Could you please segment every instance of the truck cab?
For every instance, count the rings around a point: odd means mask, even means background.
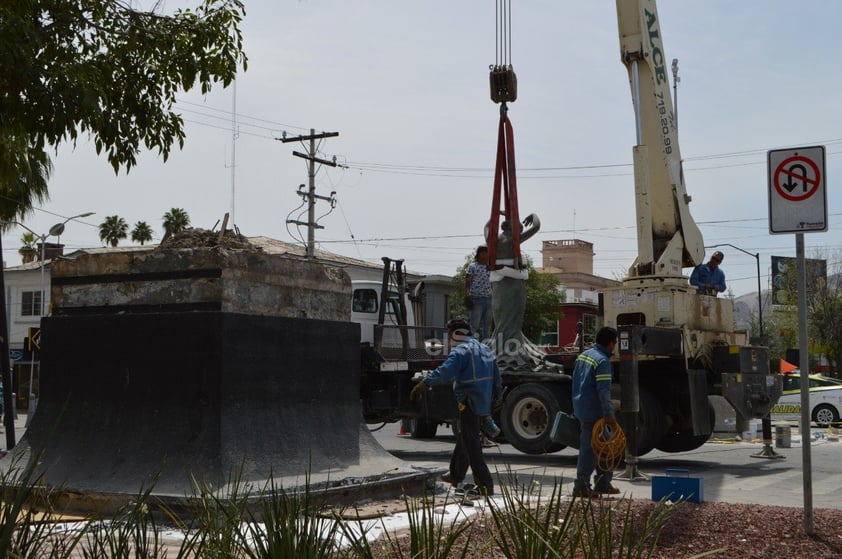
[[[361,330],[361,342],[374,344],[375,338],[375,328],[378,324],[380,311],[382,282],[371,280],[353,280],[352,285],[352,298],[351,321],[360,324]],[[400,312],[400,295],[397,290],[389,288],[385,298],[386,305],[385,312],[384,325],[396,326],[400,324],[399,318]],[[385,329],[383,343],[387,346],[395,346],[401,342],[397,329]],[[412,306],[408,294],[404,294],[404,302],[406,309],[408,326],[415,326],[415,320]]]

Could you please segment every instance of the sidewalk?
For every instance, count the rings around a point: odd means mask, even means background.
[[[14,422],[14,438],[15,444],[19,443],[26,429],[28,415],[25,409],[17,413],[17,416]],[[7,440],[8,432],[5,425],[0,427],[0,451],[4,455],[8,449]]]

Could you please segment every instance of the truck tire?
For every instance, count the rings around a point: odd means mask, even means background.
[[[700,447],[709,440],[710,435],[695,435],[691,431],[679,431],[667,433],[655,447],[659,450],[672,453],[692,451]],[[712,403],[709,402],[710,424],[711,434],[715,426],[715,410]]]
[[[650,391],[641,387],[639,391],[639,410],[637,415],[636,450],[635,456],[642,456],[653,450],[658,442],[663,438],[666,428],[663,408],[660,403]],[[627,437],[631,427],[626,420],[626,414],[618,413],[617,417]],[[612,388],[612,400],[620,400],[619,386],[615,384]]]
[[[828,404],[819,404],[812,412],[812,420],[820,426],[829,425],[834,425],[838,423],[840,419],[838,411],[832,406]]]
[[[501,412],[501,426],[505,439],[518,450],[526,454],[539,454],[555,452],[564,448],[562,444],[551,442],[550,437],[550,432],[554,418],[560,409],[560,405],[552,391],[543,385],[536,383],[527,383],[516,386],[506,397]]]
[[[425,420],[417,418],[411,418],[409,421],[409,430],[412,439],[427,439],[434,438],[436,435],[438,425],[435,421]]]

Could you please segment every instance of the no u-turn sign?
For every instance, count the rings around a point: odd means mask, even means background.
[[[825,174],[825,146],[808,147],[774,150],[768,151],[769,209],[769,219],[770,233],[795,233],[827,231],[827,198]]]

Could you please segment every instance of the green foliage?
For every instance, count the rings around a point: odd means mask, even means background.
[[[536,270],[531,259],[527,257],[526,260],[529,276],[526,282],[526,304],[522,331],[527,338],[536,340],[542,332],[550,330],[555,331],[561,305],[564,301],[564,295],[559,289],[559,283],[556,277],[551,274],[540,272]],[[467,255],[462,266],[458,268],[452,282],[452,292],[448,302],[450,317],[469,317],[470,312],[464,305],[464,282],[467,269],[474,260],[474,253]]]
[[[555,331],[560,314],[559,309],[564,300],[564,294],[559,289],[559,280],[551,274],[536,271],[532,265],[531,259],[527,261],[530,273],[526,285],[526,307],[522,331],[526,337],[532,340],[537,340],[543,331]]]
[[[165,233],[165,237],[168,237],[184,230],[190,226],[190,220],[189,216],[185,210],[181,208],[173,208],[163,215],[163,226]]]
[[[192,533],[191,547],[197,557],[223,558],[228,557],[240,557],[243,532],[241,528],[248,513],[249,502],[252,497],[252,486],[242,478],[243,463],[231,474],[225,484],[226,490],[225,495],[221,495],[215,484],[202,479],[192,478],[194,498],[189,502]]]
[[[254,511],[250,509],[246,517],[247,522],[246,537],[249,541],[244,541],[242,557],[246,559],[320,559],[336,556],[337,546],[336,542],[340,531],[338,518],[317,514],[326,504],[324,496],[311,491],[309,481],[302,493],[291,493],[275,485],[275,481],[271,481],[263,492],[268,498],[262,498]]]
[[[842,283],[837,275],[829,280],[824,277],[810,277],[809,265],[806,271],[807,289],[805,295],[807,307],[808,350],[812,362],[823,354],[832,362],[839,363],[842,358]],[[777,302],[782,306],[773,311],[768,319],[764,315],[764,331],[767,335],[770,349],[770,358],[774,361],[785,357],[786,348],[799,348],[797,307],[798,301],[797,278],[797,270],[795,266],[790,266],[779,276],[781,283]],[[819,260],[825,259],[821,254],[817,254],[814,259]],[[831,258],[830,261],[839,261],[839,258]]]
[[[230,84],[240,66],[247,67],[239,25],[245,12],[242,0],[196,0],[198,7],[179,9],[169,15],[162,14],[160,2],[150,11],[136,9],[123,0],[33,0],[0,2],[0,123],[0,218],[6,220],[25,215],[34,204],[47,198],[47,181],[52,166],[47,150],[68,141],[74,144],[81,133],[92,138],[97,153],[104,153],[115,172],[133,167],[141,147],[156,151],[166,160],[174,143],[181,147],[185,139],[183,119],[173,109],[177,94],[198,85],[204,95],[217,83]]]
[[[4,122],[10,119],[10,115],[5,114],[5,93],[0,85],[0,112],[3,116],[0,120],[0,220],[8,223],[18,219],[22,221],[32,214],[32,208],[48,200],[48,182],[52,169],[52,163],[46,152],[36,146],[30,145],[25,137],[14,137],[8,134]],[[3,13],[7,3],[0,3],[0,33],[4,31]],[[4,49],[0,49],[0,71],[5,72]],[[5,76],[0,76],[0,84],[5,83]],[[5,40],[0,35],[0,41]],[[3,229],[9,226],[4,224]]]
[[[29,465],[25,465],[23,456],[19,454],[13,457],[9,469],[0,474],[0,558],[36,558],[63,559],[73,557],[73,550],[81,537],[81,533],[68,535],[58,523],[59,515],[50,508],[50,489],[43,486],[35,468],[40,461],[37,456]]]
[[[639,520],[632,514],[631,499],[624,505],[611,500],[567,499],[562,495],[560,479],[555,479],[553,489],[548,497],[526,490],[534,483],[520,484],[517,477],[510,472],[508,482],[500,481],[502,504],[489,506],[495,528],[494,535],[495,543],[506,559],[562,559],[573,558],[598,559],[609,557],[640,559],[650,557],[657,544],[661,532],[675,510],[661,502],[653,505],[652,511]]]
[[[144,221],[138,221],[132,230],[131,235],[131,240],[134,242],[138,242],[142,245],[152,240],[153,234],[152,228]]]
[[[454,504],[446,498],[442,501],[437,502],[435,495],[424,494],[420,499],[403,496],[408,516],[409,526],[409,545],[408,554],[404,552],[400,536],[389,532],[383,524],[388,559],[466,559],[474,544],[470,533],[474,522],[466,522],[459,514],[447,520],[446,504]],[[365,528],[361,537],[354,537],[353,533],[345,531],[352,541],[351,548],[355,557],[360,557],[365,559],[377,557],[364,537]],[[456,544],[461,541],[461,548]]]
[[[81,554],[84,559],[97,559],[105,557],[112,559],[155,559],[166,555],[165,545],[162,538],[162,527],[157,524],[153,511],[154,507],[150,506],[152,486],[146,489],[142,489],[136,497],[116,513],[112,519],[89,525],[86,531],[86,537],[80,540]]]
[[[838,280],[831,283],[822,282],[809,301],[809,322],[811,334],[811,353],[824,354],[829,360],[838,364],[842,358],[842,286]]]
[[[241,468],[220,485],[194,480],[192,493],[180,502],[186,507],[179,515],[155,498],[153,484],[139,492],[110,518],[98,517],[75,525],[71,531],[59,519],[52,493],[36,472],[42,463],[38,458],[21,467],[21,455],[16,455],[9,469],[0,473],[0,557],[61,559],[80,558],[151,559],[172,555],[176,559],[431,559],[503,557],[507,559],[560,559],[617,557],[639,559],[652,556],[663,528],[678,509],[661,501],[642,514],[632,514],[631,501],[570,499],[562,495],[560,479],[555,479],[550,495],[543,495],[536,480],[521,485],[515,473],[497,482],[502,498],[474,501],[478,514],[470,518],[461,511],[453,514],[455,501],[426,494],[420,498],[404,497],[409,526],[406,532],[389,532],[384,520],[346,519],[345,508],[332,509],[327,506],[327,494],[312,487],[308,474],[304,486],[289,492],[271,480],[257,484],[243,480]],[[174,529],[184,535],[177,550],[164,545],[164,532]],[[373,544],[369,537],[377,521],[384,531],[381,539]],[[494,525],[487,540],[479,540],[478,531],[486,522]],[[698,554],[695,558],[722,553],[722,549]]]
[[[465,278],[467,270],[470,265],[474,260],[474,253],[466,255],[464,263],[457,269],[452,281],[452,291],[448,301],[449,318],[461,317],[466,318],[470,317],[470,311],[464,306],[465,292]]]
[[[28,252],[35,251],[38,238],[34,233],[28,231],[23,233],[20,239],[22,245],[18,251],[22,254]]]
[[[128,226],[125,220],[121,217],[117,215],[107,216],[103,222],[99,226],[99,239],[115,248],[121,239],[126,239],[128,232]]]
[[[763,315],[764,327],[764,335],[766,339],[766,344],[769,348],[769,357],[771,362],[775,363],[780,359],[784,359],[788,348],[793,348],[798,347],[797,317],[797,313],[790,310],[781,309],[769,312]],[[752,322],[751,329],[752,334],[759,333],[759,329],[756,329],[756,323]]]
[[[539,495],[534,495],[519,486],[515,476],[511,482],[499,484],[503,502],[501,506],[491,508],[492,519],[495,527],[494,540],[507,559],[533,559],[575,557],[577,539],[570,529],[574,524],[571,520],[574,512],[573,501],[564,504],[561,493],[561,485],[557,480],[548,499],[541,499]]]

